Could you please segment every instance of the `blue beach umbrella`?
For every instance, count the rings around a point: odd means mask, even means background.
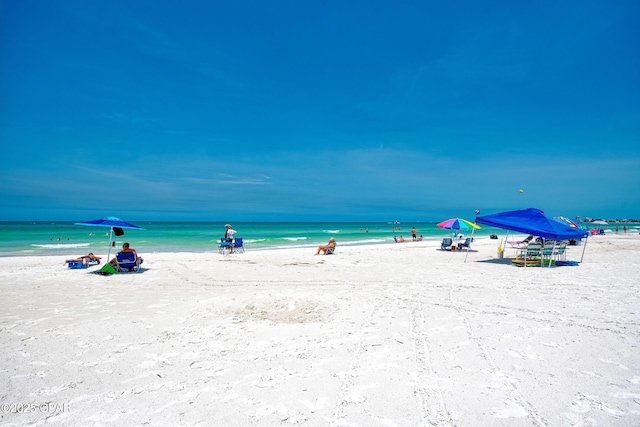
[[[105,227],[109,227],[110,231],[109,236],[110,236],[108,253],[107,258],[109,258],[113,240],[113,235],[120,236],[124,234],[123,229],[128,229],[145,230],[143,228],[122,220],[116,217],[111,216],[104,218],[90,221],[75,223],[77,225],[90,226]]]

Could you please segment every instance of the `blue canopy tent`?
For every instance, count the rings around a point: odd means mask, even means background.
[[[77,223],[74,224],[79,225],[87,226],[110,227],[109,242],[107,260],[109,259],[110,255],[111,248],[113,245],[113,235],[120,236],[124,234],[123,229],[127,229],[144,230],[144,228],[138,226],[122,220],[116,217],[111,216],[96,220]]]
[[[588,231],[570,226],[546,216],[542,210],[534,208],[510,211],[476,217],[476,223],[499,228],[525,233],[530,235],[539,236],[552,241],[582,239],[588,237]],[[584,247],[581,261],[581,263],[584,255]]]

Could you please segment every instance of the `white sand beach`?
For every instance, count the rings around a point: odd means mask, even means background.
[[[223,257],[217,253],[144,253],[143,272],[103,276],[92,274],[98,267],[72,271],[63,265],[65,257],[0,257],[0,403],[0,425],[129,426],[276,426],[640,426],[640,235],[610,235],[590,237],[581,266],[518,268],[496,257],[498,241],[478,238],[464,263],[465,253],[440,251],[438,241],[347,247],[339,245],[335,255],[314,256],[315,248],[255,251]],[[569,246],[567,259],[580,260],[583,246]]]

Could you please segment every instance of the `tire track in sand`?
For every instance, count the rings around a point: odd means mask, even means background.
[[[374,315],[379,311],[381,304],[379,297],[374,303],[372,308],[365,321],[361,324],[360,329],[359,337],[347,370],[344,375],[342,382],[339,388],[335,409],[330,421],[330,425],[342,425],[344,422],[344,408],[350,404],[349,396],[353,387],[357,373],[360,367],[360,361],[364,347],[364,343],[367,337],[365,330],[370,323],[371,325]]]
[[[442,390],[438,383],[437,376],[433,369],[432,361],[429,348],[429,344],[424,329],[425,320],[422,304],[422,294],[414,291],[411,295],[412,304],[410,314],[410,333],[417,373],[415,389],[414,393],[418,402],[421,412],[422,425],[439,426],[452,426],[453,424],[446,406]]]
[[[498,367],[480,338],[474,332],[473,328],[469,319],[454,299],[453,294],[454,288],[449,289],[449,300],[453,308],[457,311],[464,321],[467,332],[470,337],[476,344],[480,350],[483,356],[494,371],[499,374],[500,379],[510,392],[514,401],[527,411],[530,418],[536,426],[543,427],[548,427],[548,424],[533,406],[530,402],[528,402],[509,377]]]

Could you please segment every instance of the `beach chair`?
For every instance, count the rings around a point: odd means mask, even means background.
[[[101,261],[99,258],[95,257],[91,255],[82,256],[76,259],[68,260],[66,261],[69,269],[78,269],[85,268],[96,265],[99,265]]]
[[[234,239],[233,246],[233,252],[236,253],[240,253],[240,252],[244,253],[245,251],[243,244],[243,238],[239,237],[235,237]]]
[[[564,240],[566,241],[560,241],[558,246],[554,254],[556,256],[556,260],[566,260],[566,249],[568,245],[568,241]]]
[[[464,248],[469,248],[470,250],[470,243],[472,242],[472,238],[466,238],[464,242],[458,243],[458,246],[457,244],[458,251],[462,250]]]
[[[85,268],[88,266],[82,261],[68,261],[66,262],[67,264],[69,269],[80,269]]]
[[[102,262],[99,259],[95,258],[85,258],[85,264],[87,267],[90,266],[98,265]]]
[[[336,248],[335,245],[335,241],[334,243],[334,247],[328,248],[324,253],[324,255],[329,255],[334,254],[335,248]]]
[[[557,247],[557,242],[550,240],[546,240],[544,244],[541,249],[541,253],[542,257],[552,257]]]
[[[129,252],[118,252],[116,255],[116,271],[121,272],[127,271],[131,271],[140,272],[140,264],[142,263],[142,259],[138,259],[135,252],[127,251]]]
[[[444,250],[450,251],[453,243],[452,238],[446,237],[448,238],[443,238],[441,245],[441,249]]]
[[[542,243],[538,242],[531,242],[524,248],[521,251],[516,257],[517,258],[512,261],[518,265],[523,263],[525,267],[529,265],[539,264],[542,253]]]
[[[542,246],[541,251],[541,257],[543,265],[547,265],[546,259],[548,259],[548,263],[549,269],[554,262],[554,258],[556,253],[559,246],[559,242],[554,241],[550,240],[546,240]]]
[[[229,238],[221,238],[219,243],[218,250],[219,254],[221,254],[230,253],[232,249],[233,245],[233,240]]]

